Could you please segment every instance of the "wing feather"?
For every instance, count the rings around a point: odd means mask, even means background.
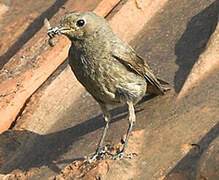
[[[128,46],[126,47],[121,47],[117,49],[113,49],[116,51],[112,52],[112,54],[113,57],[125,66],[139,75],[145,78],[148,83],[152,86],[153,86],[153,93],[156,94],[164,94],[164,91],[159,81],[152,72],[149,67],[140,56],[135,53],[135,51]]]

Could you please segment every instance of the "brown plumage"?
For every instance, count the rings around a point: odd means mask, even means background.
[[[69,50],[69,63],[75,75],[78,80],[94,98],[99,104],[102,110],[106,124],[102,136],[95,154],[90,159],[90,160],[104,156],[104,148],[102,147],[104,138],[109,125],[110,115],[107,109],[108,105],[116,105],[127,104],[129,111],[129,127],[127,133],[126,139],[121,152],[112,156],[113,159],[120,159],[124,157],[132,157],[133,154],[126,154],[125,151],[129,136],[135,121],[134,105],[147,93],[159,95],[163,95],[167,89],[163,88],[160,82],[165,83],[164,81],[159,81],[152,72],[149,67],[140,56],[138,56],[134,50],[125,42],[120,39],[116,34],[114,34],[107,21],[104,19],[91,12],[76,12],[68,15],[62,20],[60,26],[53,28],[48,31],[48,35],[52,37],[58,34],[66,35],[72,42],[71,47]]]

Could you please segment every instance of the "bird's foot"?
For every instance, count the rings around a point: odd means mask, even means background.
[[[127,158],[131,159],[135,156],[137,156],[137,154],[136,153],[132,153],[128,154],[124,152],[120,152],[117,154],[112,154],[110,155],[110,159],[117,160],[124,159],[122,158]]]
[[[98,160],[104,158],[105,154],[105,152],[104,154],[101,150],[101,152],[97,152],[91,156],[87,158],[87,162],[90,163],[94,161],[94,160]]]
[[[90,163],[95,160],[97,160],[104,159],[106,154],[108,154],[107,150],[108,148],[109,147],[105,146],[101,149],[103,150],[97,151],[96,152],[96,153],[91,156],[87,158],[87,162]]]

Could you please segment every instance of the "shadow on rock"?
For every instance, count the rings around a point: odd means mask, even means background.
[[[54,4],[45,11],[30,24],[18,39],[8,50],[6,53],[1,56],[0,57],[0,69],[2,69],[4,65],[8,62],[10,58],[16,54],[23,46],[26,42],[34,36],[34,34],[40,30],[44,24],[43,23],[45,18],[50,19],[67,1],[68,0],[65,0],[61,1],[57,0]]]
[[[188,153],[168,174],[164,179],[165,180],[176,180],[178,177],[181,178],[183,177],[184,180],[194,180],[197,178],[196,177],[204,180],[210,179],[206,177],[215,177],[215,180],[219,177],[218,174],[218,160],[214,159],[213,161],[211,157],[210,167],[216,167],[217,171],[212,170],[210,171],[206,171],[211,173],[213,174],[207,174],[205,171],[205,177],[201,177],[202,169],[207,169],[209,168],[205,166],[208,164],[204,162],[208,160],[206,157],[206,151],[211,152],[213,151],[218,152],[219,149],[217,149],[209,150],[209,147],[215,147],[217,146],[212,146],[211,143],[217,140],[218,141],[219,139],[217,138],[219,135],[219,123],[217,123],[197,144],[193,144],[194,148],[191,149]],[[218,142],[213,143],[218,144]],[[213,155],[215,157],[216,157],[214,153]],[[208,152],[208,156],[210,156],[209,154]],[[204,158],[203,160],[203,156],[204,154]]]
[[[211,35],[215,30],[218,21],[219,9],[219,1],[217,0],[201,12],[195,16],[188,22],[186,30],[175,46],[175,55],[177,56],[176,63],[179,67],[178,70],[175,75],[174,80],[174,84],[176,92],[179,93],[191,70],[193,66],[198,59],[200,55],[205,49],[207,43]]]
[[[24,171],[28,171],[32,168],[38,168],[42,166],[47,166],[53,171],[57,173],[61,171],[60,165],[64,163],[70,163],[75,160],[79,160],[84,158],[75,158],[64,160],[56,161],[60,156],[67,152],[71,146],[83,136],[100,128],[104,127],[105,124],[101,114],[97,116],[79,124],[75,126],[64,130],[49,134],[43,135],[38,134],[34,132],[26,130],[9,130],[0,135],[0,174],[7,174],[17,169]],[[111,110],[110,112],[113,118],[111,123],[118,121],[127,117],[127,106],[123,106]],[[81,153],[82,149],[77,149],[78,147],[74,145],[74,151]],[[140,102],[143,102],[151,98],[151,96],[145,98]],[[87,154],[88,148],[86,144],[84,150]],[[140,112],[143,109],[138,109],[136,113]],[[93,139],[99,138],[101,137],[92,137]]]

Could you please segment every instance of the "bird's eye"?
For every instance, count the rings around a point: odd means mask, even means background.
[[[85,20],[81,19],[79,19],[76,23],[77,26],[80,27],[81,27],[85,24]]]

